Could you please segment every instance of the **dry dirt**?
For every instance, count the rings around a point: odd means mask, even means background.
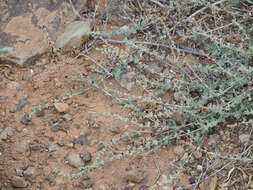
[[[7,190],[16,189],[15,186],[22,189],[65,190],[91,189],[96,190],[142,190],[149,189],[158,182],[172,182],[156,189],[169,190],[198,189],[202,190],[207,189],[214,190],[223,188],[219,186],[228,173],[218,178],[216,174],[223,165],[222,156],[211,156],[203,150],[198,150],[190,144],[188,139],[177,141],[153,154],[147,156],[127,157],[107,163],[84,176],[80,180],[62,176],[61,174],[75,174],[79,172],[79,167],[93,164],[99,151],[103,149],[104,142],[110,142],[113,137],[120,136],[127,132],[131,132],[126,122],[115,120],[110,117],[114,114],[128,115],[127,111],[121,109],[119,105],[112,104],[111,98],[100,90],[90,89],[91,85],[79,79],[82,77],[97,76],[86,68],[94,62],[89,61],[82,57],[75,60],[70,56],[63,56],[58,59],[47,57],[42,58],[33,65],[23,68],[18,68],[12,65],[0,65],[0,178],[0,190]],[[239,153],[243,148],[243,144],[238,141],[238,135],[251,133],[251,129],[239,130],[234,124],[217,132],[206,138],[203,147],[208,147],[214,152],[218,150],[223,153]],[[200,184],[199,188],[193,185],[203,173],[202,167],[213,167],[217,172],[213,172],[206,181]],[[107,86],[127,93],[126,89],[122,88],[116,80],[108,80]],[[103,57],[93,50],[89,55],[104,63]],[[125,150],[129,142],[120,142],[117,146],[117,151]],[[141,89],[135,88],[130,92],[135,95],[143,93]],[[205,165],[207,159],[212,163],[217,160],[215,167]],[[174,178],[166,179],[166,177],[174,175],[178,170],[179,174]],[[237,164],[231,161],[228,169],[231,169]],[[61,101],[59,107],[54,105],[55,100]],[[252,182],[246,176],[249,183],[247,187],[253,186]],[[80,88],[89,89],[79,94]],[[248,173],[252,173],[252,168],[249,168]],[[238,180],[234,180],[235,183],[242,183]],[[176,168],[181,163],[182,168]],[[57,174],[56,169],[62,172]],[[235,179],[241,178],[242,174]],[[30,113],[31,118],[27,117]]]
[[[115,124],[118,128],[117,136],[127,131],[126,124],[119,121],[112,123],[111,118],[102,114],[106,113],[109,114],[118,113],[124,115],[128,115],[117,105],[112,105],[110,98],[100,91],[87,90],[86,92],[63,101],[68,105],[68,109],[63,113],[59,113],[55,108],[53,104],[55,99],[61,100],[65,97],[67,92],[74,94],[79,92],[79,86],[87,84],[70,79],[80,69],[85,69],[85,65],[92,64],[82,58],[75,61],[70,65],[66,65],[66,61],[60,61],[56,63],[50,63],[43,59],[35,65],[25,69],[13,68],[2,68],[1,83],[1,104],[1,130],[11,126],[12,132],[1,144],[0,150],[1,154],[0,187],[3,188],[12,189],[10,184],[13,182],[11,178],[19,170],[24,171],[28,168],[35,168],[35,172],[31,177],[27,178],[30,184],[29,189],[82,189],[81,180],[75,180],[65,179],[55,175],[51,172],[56,168],[65,174],[78,173],[78,169],[75,168],[66,163],[66,157],[70,154],[81,154],[88,151],[92,156],[92,160],[85,165],[91,164],[95,158],[101,143],[110,141],[114,135],[111,131]],[[172,147],[168,147],[151,156],[134,158],[127,158],[109,163],[88,175],[93,184],[92,189],[102,189],[125,188],[128,186],[133,189],[147,189],[157,181],[161,174],[169,174],[171,171],[170,161],[172,164],[178,157],[173,153]],[[126,171],[137,168],[145,169],[145,179],[140,183],[130,183],[125,180]],[[21,121],[25,114],[30,114],[36,106],[49,104],[48,109],[43,109],[42,113],[38,111],[32,116],[31,121]],[[111,81],[110,86],[125,91],[115,81]],[[182,185],[187,185],[189,176],[184,176],[181,181]],[[85,139],[83,145],[77,144],[75,140],[81,137]],[[51,130],[52,126],[56,123],[60,125],[60,129]],[[69,121],[62,117],[67,113],[73,118]],[[121,144],[118,148],[125,146],[125,144]],[[53,145],[57,145],[56,149],[52,148]],[[93,75],[87,71],[86,75]],[[90,115],[89,112],[94,112],[94,115]],[[95,123],[99,127],[94,127]]]

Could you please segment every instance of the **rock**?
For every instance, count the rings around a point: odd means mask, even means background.
[[[12,137],[14,133],[13,132],[12,128],[10,127],[6,127],[0,134],[0,141],[3,140],[7,140],[7,139]]]
[[[23,177],[23,174],[24,170],[19,168],[16,168],[15,171],[16,171],[16,175],[22,177]]]
[[[16,111],[20,111],[29,103],[25,97],[24,99],[20,100],[16,108]]]
[[[174,146],[173,149],[173,151],[176,155],[181,156],[183,155],[185,151],[183,147],[184,146],[179,145],[178,146]]]
[[[193,152],[193,154],[196,159],[200,159],[202,157],[202,153],[199,151],[197,150]]]
[[[90,180],[84,180],[80,183],[83,188],[86,189],[91,188],[94,184],[94,182],[93,181],[89,179]]]
[[[36,109],[35,114],[37,117],[43,117],[45,114],[44,108],[40,107]]]
[[[8,98],[8,96],[0,96],[0,100],[7,100]]]
[[[129,91],[131,91],[135,84],[134,80],[135,74],[134,72],[131,72],[127,73],[121,74],[119,81],[120,85],[124,88],[125,88]]]
[[[203,166],[199,165],[197,165],[197,171],[202,172],[203,168]]]
[[[69,108],[68,104],[64,103],[54,103],[54,106],[56,110],[60,113],[64,113],[68,112]]]
[[[149,64],[145,69],[145,71],[152,74],[157,73],[161,73],[163,69],[164,68],[155,63],[152,64]]]
[[[175,91],[174,96],[175,101],[179,102],[184,101],[186,101],[186,98],[183,91],[178,91],[180,92],[176,92]]]
[[[80,136],[76,139],[74,141],[75,144],[79,144],[83,146],[89,146],[90,144],[90,142],[86,136],[82,135]]]
[[[25,135],[30,135],[31,134],[31,130],[29,128],[25,128],[22,130],[22,134]]]
[[[85,152],[80,155],[80,156],[85,163],[90,162],[92,158],[91,153],[89,152]]]
[[[33,181],[35,177],[36,168],[34,167],[28,167],[23,173],[25,179],[29,181]]]
[[[128,143],[130,140],[130,138],[128,134],[124,133],[123,133],[121,137],[123,142]]]
[[[98,146],[98,151],[100,151],[105,148],[105,145],[103,143],[99,143]]]
[[[220,142],[220,136],[216,134],[212,134],[214,135],[210,135],[207,143],[209,144],[207,145],[211,145],[214,146],[218,143]]]
[[[24,188],[28,186],[28,184],[23,177],[16,176],[12,176],[11,181],[12,186],[16,188]]]
[[[146,175],[145,176],[144,170],[140,169],[136,168],[138,169],[133,169],[126,172],[124,179],[129,182],[138,183],[142,182],[144,179]]]
[[[218,179],[216,175],[212,177],[207,179],[201,183],[199,187],[200,187],[200,190],[204,190],[208,189],[211,190],[215,190],[217,185]]]
[[[239,136],[239,139],[242,144],[244,144],[248,142],[249,142],[251,135],[249,134],[243,134]]]
[[[48,151],[51,152],[55,152],[57,149],[57,145],[51,145],[49,146],[48,147]]]
[[[71,166],[75,168],[78,168],[83,166],[84,165],[83,161],[80,157],[79,154],[73,153],[69,153],[66,158],[67,163]]]
[[[6,87],[6,85],[4,84],[0,84],[0,89],[5,89]]]
[[[54,123],[51,127],[51,131],[56,132],[57,132],[61,129],[61,125],[57,123]]]
[[[59,48],[67,50],[67,51],[74,47],[78,47],[77,48],[81,46],[83,42],[83,40],[88,38],[89,34],[91,31],[91,25],[90,20],[86,20],[85,22],[83,21],[75,21],[67,25],[65,30],[57,39],[55,43],[56,48]]]
[[[62,117],[63,119],[67,121],[71,121],[72,120],[72,116],[69,114],[64,114]]]
[[[171,117],[176,123],[178,125],[182,125],[184,121],[183,113],[181,111],[177,111],[173,113]]]
[[[189,183],[192,184],[196,183],[196,181],[195,177],[190,177],[189,179]]]
[[[110,129],[111,133],[115,134],[119,134],[120,132],[120,130],[118,126],[114,126]]]
[[[58,140],[57,143],[60,147],[63,147],[65,144],[63,140]]]
[[[24,114],[21,120],[21,124],[22,123],[25,125],[27,125],[31,123],[31,118],[29,114]]]

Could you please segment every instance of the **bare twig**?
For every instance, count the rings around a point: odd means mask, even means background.
[[[206,6],[202,8],[195,12],[191,15],[188,17],[188,21],[189,20],[193,17],[202,12],[208,8],[208,6]],[[227,0],[221,0],[219,1],[218,1],[214,3],[211,5],[212,7],[222,3],[223,2]]]
[[[158,5],[163,8],[165,8],[165,6],[160,2],[156,0],[149,0],[152,2]]]
[[[162,48],[173,49],[178,50],[185,53],[189,53],[195,55],[201,56],[203,57],[207,57],[207,56],[202,54],[195,50],[191,48],[189,48],[185,46],[179,45],[181,44],[176,44],[177,47],[174,47],[170,45],[163,44],[150,42],[135,41],[130,43],[139,44],[151,46],[164,47]],[[118,40],[106,39],[106,41],[108,41],[110,43],[125,44],[129,43],[129,42]]]
[[[161,175],[161,171],[158,165],[153,157],[152,158],[154,163],[157,169],[158,174],[154,182],[153,181],[153,185],[155,185],[159,179]],[[151,184],[151,186],[152,186],[152,185]]]
[[[72,2],[72,0],[69,0],[69,2],[71,5],[73,11],[76,16],[82,20],[84,19],[75,8]]]

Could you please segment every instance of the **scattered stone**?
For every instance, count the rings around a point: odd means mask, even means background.
[[[78,168],[83,166],[84,164],[83,165],[83,161],[80,157],[79,154],[75,153],[69,153],[66,158],[67,163],[71,166],[75,168]]]
[[[80,156],[85,163],[90,162],[92,160],[92,156],[90,152],[85,152],[80,155]]]
[[[8,96],[0,96],[0,100],[3,100],[4,101],[8,99]]]
[[[139,183],[143,181],[146,175],[145,176],[144,170],[140,169],[136,168],[138,169],[133,169],[126,172],[126,174],[124,178],[126,181],[135,183]]]
[[[105,148],[105,145],[103,143],[99,143],[98,146],[98,151],[99,151]]]
[[[124,133],[123,132],[121,139],[122,137],[122,141],[126,143],[128,143],[130,140],[130,138],[128,134]]]
[[[22,134],[25,135],[30,135],[31,133],[31,132],[29,128],[25,128],[22,130]]]
[[[69,148],[73,148],[74,147],[74,143],[70,142],[69,142],[65,145]]]
[[[64,145],[64,141],[60,140],[58,140],[57,144],[61,147],[65,146]]]
[[[62,117],[63,119],[67,121],[71,121],[72,120],[72,116],[69,114],[64,114]]]
[[[79,144],[83,146],[89,146],[90,144],[90,142],[86,136],[82,135],[80,136],[76,139],[74,141],[75,144]]]
[[[73,47],[77,47],[75,48],[81,47],[82,44],[85,39],[87,40],[91,31],[91,24],[89,20],[84,21],[75,21],[71,23],[66,27],[64,32],[58,37],[55,43],[55,47],[58,48],[63,49],[67,51],[73,48]]]
[[[250,139],[251,135],[249,134],[243,134],[239,136],[239,139],[242,144],[244,144],[250,141]]]
[[[30,143],[30,145],[29,146],[31,151],[39,151],[43,148],[39,145],[41,144],[35,143]]]
[[[189,179],[189,183],[192,184],[194,184],[196,181],[194,177],[190,177]]]
[[[45,114],[44,108],[40,107],[37,109],[36,110],[35,115],[38,117],[43,117]]]
[[[85,189],[91,188],[94,184],[94,182],[93,181],[89,179],[90,180],[82,180],[84,181],[80,182],[81,186]]]
[[[27,125],[31,123],[31,118],[29,114],[24,114],[24,115],[21,120],[21,124],[22,123],[25,125]]]
[[[211,190],[215,190],[216,188],[218,179],[216,175],[210,178],[208,178],[202,182],[199,186],[200,190],[204,190],[208,189]]]
[[[28,186],[28,184],[24,178],[22,177],[16,176],[12,176],[11,181],[12,186],[16,188],[24,188]]]
[[[29,181],[33,181],[35,176],[34,177],[36,170],[36,168],[34,167],[28,167],[23,173],[25,179]]]
[[[172,118],[176,123],[178,125],[182,125],[184,121],[183,113],[181,111],[177,111],[172,114]]]
[[[180,92],[176,92],[175,91],[174,96],[175,101],[179,102],[187,100],[186,99],[186,98],[183,91],[178,91]]]
[[[55,152],[57,149],[57,145],[52,145],[48,147],[49,152]]]
[[[24,99],[20,100],[16,108],[16,111],[20,112],[18,111],[20,111],[29,103],[25,97]]]
[[[151,74],[158,73],[162,72],[163,69],[164,68],[155,63],[151,64],[149,64],[145,69],[146,72],[151,73]]]
[[[202,152],[201,152],[197,150],[193,152],[193,154],[196,159],[200,159],[202,156]]]
[[[0,84],[0,89],[2,89],[6,88],[6,85],[4,84]]]
[[[183,146],[179,145],[178,146],[174,146],[173,149],[173,151],[176,155],[181,156],[183,155],[185,151]]]
[[[129,91],[131,91],[135,84],[134,80],[135,74],[134,72],[131,72],[127,73],[121,74],[119,81],[120,85],[124,88],[125,88]]]
[[[199,165],[197,165],[197,171],[201,172],[203,170],[203,166]]]
[[[57,123],[54,123],[51,127],[51,131],[56,132],[57,132],[61,129],[61,125]]]
[[[118,126],[114,126],[110,129],[111,133],[115,134],[115,135],[120,133],[120,130]]]
[[[10,127],[6,127],[0,134],[0,141],[3,140],[7,140],[7,139],[12,137],[14,133],[13,132],[12,128]]]
[[[220,142],[220,136],[216,134],[212,134],[214,135],[210,135],[208,141],[208,145],[214,146],[218,143]]]
[[[54,103],[54,106],[56,110],[60,113],[64,113],[68,112],[69,108],[68,104],[64,103]]]
[[[64,184],[60,186],[59,189],[60,190],[67,190],[67,186],[68,185]]]
[[[13,82],[9,82],[7,85],[7,89],[8,88],[12,90],[16,90],[19,91],[23,90],[23,88],[18,82],[12,81]]]
[[[19,168],[17,168],[15,169],[17,176],[23,177],[23,174],[24,170]]]

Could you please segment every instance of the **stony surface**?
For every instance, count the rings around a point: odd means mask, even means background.
[[[68,1],[54,0],[56,1],[46,0],[40,1],[26,0],[22,0],[18,2],[14,1],[2,1],[0,5],[0,16],[1,20],[0,33],[0,40],[1,44],[0,49],[0,62],[17,64],[20,66],[31,64],[47,52],[49,47],[48,40],[55,41],[60,32],[61,34],[65,27],[65,23],[71,23],[76,16],[71,7]],[[74,6],[77,6],[79,10],[86,5],[87,1],[78,0],[74,2]],[[60,41],[64,38],[60,38],[56,44],[61,45],[66,43]]]

